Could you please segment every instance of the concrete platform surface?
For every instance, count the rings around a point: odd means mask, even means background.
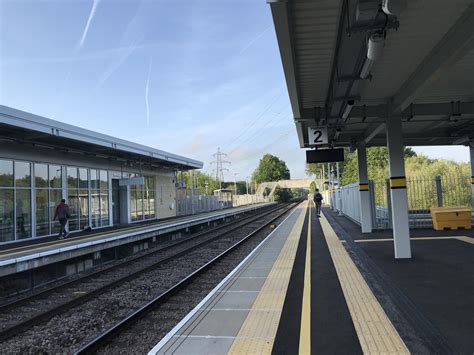
[[[417,231],[412,241],[413,259],[395,260],[393,253],[393,242],[387,230],[363,236],[356,224],[326,208],[321,219],[316,216],[310,204],[298,208],[257,248],[152,350],[149,354],[297,354],[359,354],[363,353],[430,354],[474,354],[474,308],[472,301],[474,282],[472,270],[474,263],[474,238],[463,233]]]
[[[88,234],[84,236],[73,237],[63,240],[56,240],[38,244],[19,247],[12,246],[12,248],[0,251],[0,277],[54,263],[118,246],[187,228],[204,223],[211,222],[237,214],[255,210],[270,205],[266,203],[221,210],[192,216],[181,217],[162,221],[158,220],[153,223],[139,224],[105,231],[95,230],[93,234]]]
[[[246,349],[248,353],[259,353],[261,349],[272,345],[277,329],[283,302],[286,294],[297,246],[303,223],[306,209],[300,204],[281,224],[180,323],[156,346],[148,354],[209,354],[242,353],[242,349]]]

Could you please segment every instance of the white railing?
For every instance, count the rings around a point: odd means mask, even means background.
[[[354,184],[346,185],[341,188],[342,212],[343,214],[359,224],[361,223],[360,210],[360,201],[359,184],[355,182]]]
[[[192,215],[197,213],[208,212],[228,208],[266,202],[272,202],[273,198],[254,195],[240,195],[232,196],[232,201],[221,201],[217,196],[195,195],[183,195],[177,197],[177,216]]]

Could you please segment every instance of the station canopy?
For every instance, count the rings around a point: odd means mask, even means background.
[[[68,153],[102,158],[114,161],[119,161],[129,165],[140,165],[156,168],[174,170],[183,170],[198,169],[203,167],[203,163],[198,161],[139,144],[102,134],[18,110],[5,106],[0,105],[0,142],[12,142],[16,144],[21,144]]]
[[[363,142],[368,146],[386,146],[385,121],[394,117],[401,117],[404,142],[406,146],[468,144],[474,137],[474,3],[470,0],[413,0],[405,1],[379,0],[267,0],[271,9],[300,146],[309,148],[308,127],[326,126],[328,130],[328,146],[352,147]]]

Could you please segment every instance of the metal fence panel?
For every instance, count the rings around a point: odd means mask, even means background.
[[[442,176],[433,178],[425,177],[407,178],[407,192],[410,228],[432,228],[432,223],[430,208],[435,207],[463,206],[472,208],[471,183],[470,176],[459,175],[457,176]],[[373,181],[374,189],[375,215],[376,215],[374,228],[379,229],[392,228],[391,219],[390,190],[388,180],[386,181]]]
[[[358,182],[353,184],[347,185],[342,187],[340,192],[342,197],[342,213],[357,223],[361,225],[360,208],[360,199],[359,186]]]

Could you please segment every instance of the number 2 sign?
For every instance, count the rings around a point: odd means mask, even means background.
[[[328,140],[327,127],[309,127],[308,130],[308,137],[309,145],[318,145],[327,144]]]

